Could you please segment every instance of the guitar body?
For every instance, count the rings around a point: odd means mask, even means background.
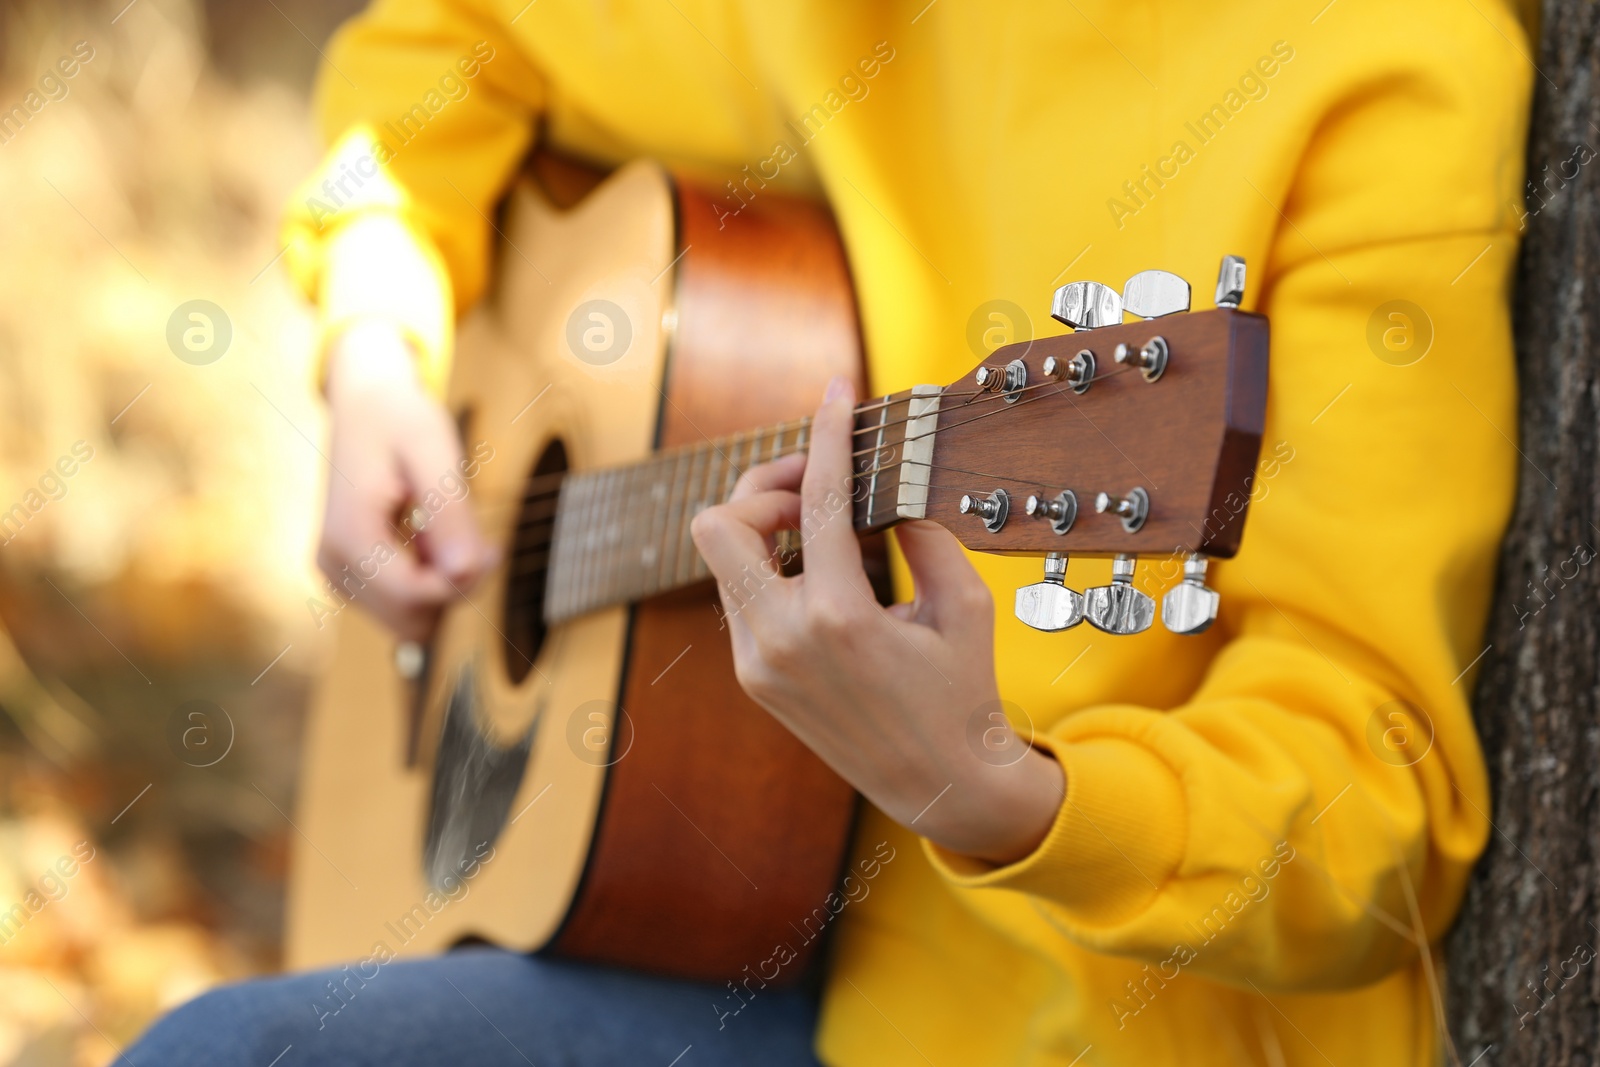
[[[439,951],[468,939],[720,982],[769,957],[779,940],[810,950],[806,921],[834,890],[856,809],[854,792],[738,688],[714,590],[706,581],[626,607],[605,607],[547,628],[540,617],[553,473],[630,464],[665,448],[808,414],[832,374],[862,377],[859,331],[845,258],[824,208],[766,192],[724,230],[707,196],[650,163],[634,162],[599,183],[555,162],[513,189],[501,227],[506,235],[494,295],[462,325],[450,402],[460,419],[468,466],[438,494],[446,507],[471,507],[506,557],[501,569],[448,609],[422,670],[408,680],[396,670],[396,640],[358,610],[338,610],[335,657],[314,698],[290,887],[287,964],[301,967]],[[803,958],[784,967],[779,983],[801,977]]]

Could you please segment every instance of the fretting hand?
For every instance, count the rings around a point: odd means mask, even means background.
[[[993,600],[954,537],[930,522],[900,525],[895,534],[915,582],[915,600],[883,609],[874,598],[851,519],[853,389],[846,379],[835,379],[816,414],[809,451],[748,470],[727,503],[701,512],[692,523],[694,542],[717,578],[731,635],[737,676],[745,691],[890,817],[947,849],[1003,865],[1032,852],[1048,831],[1064,795],[1063,773],[1055,761],[1035,748],[1007,767],[981,760],[966,744],[971,716],[999,706],[993,654]],[[799,528],[804,542],[804,574],[793,578],[777,577],[772,562],[777,531]]]

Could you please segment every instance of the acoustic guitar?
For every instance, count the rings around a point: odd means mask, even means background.
[[[501,568],[447,610],[429,648],[402,646],[359,610],[338,612],[336,657],[313,701],[290,886],[287,961],[296,968],[440,950],[470,939],[721,983],[786,940],[801,956],[777,981],[799,977],[816,940],[796,936],[837,889],[858,801],[852,789],[738,689],[716,591],[687,529],[697,510],[726,499],[743,469],[806,448],[809,412],[834,373],[864,381],[860,333],[843,246],[825,207],[765,190],[731,220],[716,194],[640,160],[603,178],[543,156],[507,197],[494,292],[462,325],[451,393],[467,460],[434,501],[472,509],[505,551]],[[1128,634],[1156,625],[1198,633],[1216,617],[1218,596],[1204,584],[1206,561],[1237,552],[1265,415],[1268,322],[1242,310],[1244,262],[1224,258],[1213,309],[1189,313],[1189,284],[1162,270],[1139,273],[1120,290],[1090,281],[1062,286],[1051,311],[1074,332],[1002,346],[953,383],[922,385],[859,403],[850,518],[867,541],[869,569],[887,596],[883,531],[907,518],[937,521],[973,550],[1043,556],[1043,580],[1018,590],[1014,608],[1025,623],[1052,632],[1083,624]],[[1132,582],[1135,554],[1180,555],[1185,577],[1158,605]],[[1115,557],[1111,584],[1079,593],[1065,582],[1068,554]],[[429,517],[422,507],[395,527],[402,541]],[[330,590],[341,602],[358,598],[359,578]]]

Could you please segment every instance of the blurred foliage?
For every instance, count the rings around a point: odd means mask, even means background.
[[[165,0],[37,2],[0,6],[0,117],[21,105],[28,121],[0,134],[0,466],[0,830],[0,1064],[105,1064],[158,1013],[218,981],[275,967],[299,738],[309,675],[331,650],[304,606],[319,587],[310,556],[325,475],[322,414],[308,378],[310,319],[277,266],[276,223],[286,197],[317,157],[306,97],[322,41],[355,4],[281,0],[268,4]],[[178,359],[167,345],[168,320],[179,305],[197,298],[220,305],[233,325],[223,358],[202,367]],[[178,705],[198,698],[224,709],[234,732],[225,758],[199,768],[170,739]],[[75,48],[93,53],[69,78],[59,72]]]

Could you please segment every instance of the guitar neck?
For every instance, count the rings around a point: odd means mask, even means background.
[[[699,511],[728,500],[740,476],[751,467],[808,449],[811,418],[797,420],[660,452],[639,463],[566,475],[561,484],[547,557],[543,615],[552,624],[604,606],[628,603],[707,579],[710,571],[693,545],[689,524]],[[925,504],[939,389],[919,387],[864,403],[856,408],[852,478],[825,499],[821,515],[807,516],[802,523],[802,540],[814,524],[848,516],[855,530],[864,533],[881,530],[906,517],[919,517]]]

